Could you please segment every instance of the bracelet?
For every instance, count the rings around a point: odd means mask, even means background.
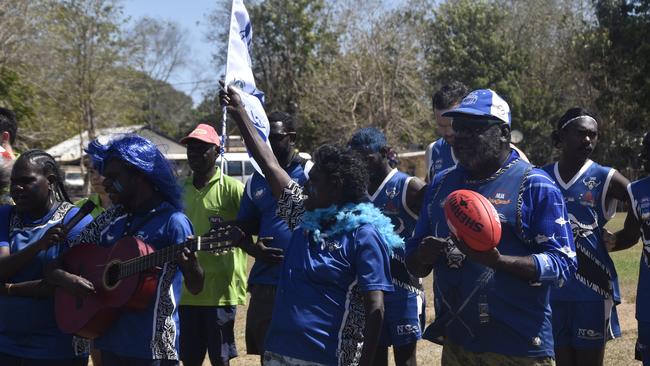
[[[12,283],[7,283],[6,286],[7,296],[11,296],[11,289],[14,284]]]

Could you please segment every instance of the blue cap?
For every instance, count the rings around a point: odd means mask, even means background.
[[[471,92],[464,98],[458,107],[444,113],[443,116],[448,117],[459,117],[465,115],[480,117],[485,117],[488,119],[499,120],[509,125],[511,124],[511,114],[510,109],[506,101],[500,97],[497,93],[490,89],[480,89]]]

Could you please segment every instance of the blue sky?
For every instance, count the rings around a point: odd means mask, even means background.
[[[216,8],[217,0],[122,0],[121,4],[124,8],[124,13],[133,20],[144,16],[173,21],[180,24],[182,30],[187,34],[188,42],[191,48],[191,53],[188,59],[190,65],[180,70],[170,78],[169,82],[176,88],[192,96],[195,103],[200,102],[202,93],[212,82],[205,82],[198,84],[192,83],[201,80],[216,80],[218,72],[211,63],[211,54],[215,49],[215,45],[209,44],[205,38],[207,27],[206,15]]]

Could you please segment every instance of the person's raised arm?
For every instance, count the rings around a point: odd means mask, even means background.
[[[222,105],[226,106],[228,112],[235,121],[245,142],[247,148],[261,169],[276,199],[280,197],[284,189],[289,183],[291,179],[289,176],[279,164],[270,147],[262,140],[253,124],[250,120],[238,93],[234,88],[228,85],[228,92],[220,94]]]

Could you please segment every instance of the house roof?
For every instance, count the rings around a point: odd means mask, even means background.
[[[98,129],[96,132],[96,136],[101,143],[106,143],[111,139],[122,134],[130,133],[134,133],[144,137],[150,140],[157,146],[167,159],[174,160],[186,160],[186,150],[185,146],[164,135],[154,131],[144,125],[132,125],[128,126]],[[60,163],[71,163],[79,160],[81,156],[81,145],[83,140],[83,148],[87,147],[89,140],[87,130],[81,134],[78,134],[46,150],[51,155]]]

